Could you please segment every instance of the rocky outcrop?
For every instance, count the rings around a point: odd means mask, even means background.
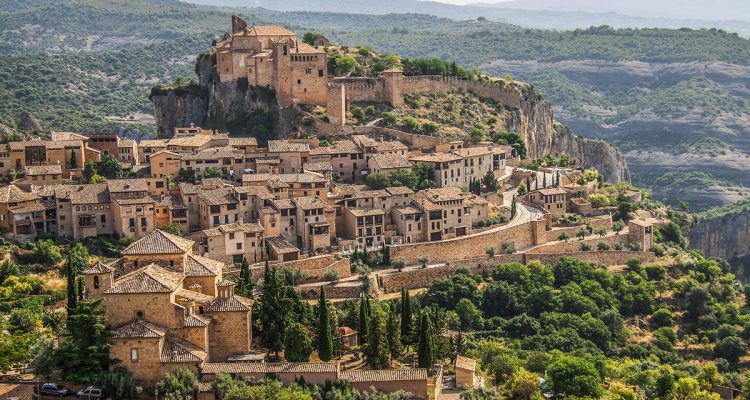
[[[42,127],[38,120],[30,114],[26,113],[21,120],[19,125],[22,130],[38,132],[42,131]]]
[[[745,210],[718,217],[705,219],[700,220],[690,232],[690,247],[696,249],[701,250],[707,257],[719,257],[729,259],[743,256],[750,255],[750,214],[750,208]]]
[[[266,112],[279,111],[276,102],[274,92],[270,89],[258,87],[250,87],[245,79],[228,82],[219,82],[218,76],[216,72],[216,60],[214,54],[202,54],[197,60],[195,69],[199,83],[185,87],[158,89],[153,90],[150,98],[153,103],[158,135],[169,136],[174,128],[180,126],[187,126],[191,123],[204,127],[209,126],[211,121],[224,121],[223,125],[230,124],[238,111],[250,111],[259,108]]]
[[[584,167],[595,167],[604,177],[606,181],[614,183],[629,183],[631,178],[627,163],[623,156],[614,148],[607,143],[601,140],[594,140],[575,135],[568,127],[556,122],[554,126],[555,130],[551,153],[556,154],[565,153],[580,161]]]

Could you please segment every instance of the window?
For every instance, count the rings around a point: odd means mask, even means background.
[[[93,284],[95,289],[99,289],[100,285],[99,282],[99,278],[98,276],[94,276],[93,279]]]
[[[162,181],[157,181],[156,183],[156,187],[159,188],[163,188],[164,186],[164,182]]]
[[[298,79],[297,82],[299,84],[301,84],[301,79]]]
[[[229,239],[232,240],[235,238],[235,234],[233,233],[229,233]]]
[[[318,71],[318,75],[319,77],[323,77],[324,76],[324,72],[323,69],[319,69]]]
[[[138,349],[136,348],[131,348],[130,354],[131,356],[131,361],[138,361]]]
[[[100,217],[101,221],[101,223],[106,223],[106,217],[105,215],[101,215]]]
[[[312,73],[312,69],[310,68],[306,68],[305,72],[306,74],[310,74]]]
[[[236,249],[238,250],[242,250],[242,244],[241,242],[236,244]]]

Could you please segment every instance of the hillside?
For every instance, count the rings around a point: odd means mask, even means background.
[[[313,31],[324,33],[337,43],[369,46],[383,53],[397,53],[407,57],[434,57],[451,60],[496,76],[509,75],[535,85],[555,107],[556,118],[581,134],[615,143],[627,157],[636,183],[653,189],[661,199],[672,198],[655,185],[666,172],[709,173],[724,185],[691,186],[679,194],[697,209],[734,201],[750,188],[750,176],[742,172],[750,150],[746,132],[750,127],[750,81],[750,41],[718,30],[614,29],[604,27],[573,31],[550,31],[524,28],[499,22],[442,18],[420,14],[382,15],[339,14],[328,12],[281,12],[258,8],[237,10],[255,23],[280,23],[298,32]],[[35,115],[46,129],[77,130],[126,129],[134,134],[153,133],[152,107],[147,97],[151,85],[172,83],[177,76],[194,76],[193,57],[208,49],[211,40],[225,33],[231,10],[188,4],[172,0],[137,0],[132,2],[67,0],[63,1],[27,0],[0,11],[0,52],[12,61],[0,65],[0,123],[14,126],[27,111]],[[698,151],[687,154],[675,150],[698,143],[704,138],[718,138],[732,148],[723,154]],[[61,82],[81,82],[81,87],[67,87]],[[118,84],[114,77],[122,77],[128,84]],[[55,74],[37,72],[55,69]]]

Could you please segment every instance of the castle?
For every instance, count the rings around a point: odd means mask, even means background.
[[[271,88],[275,90],[278,104],[283,107],[292,105],[294,101],[310,104],[325,105],[328,79],[326,51],[299,41],[294,33],[280,26],[256,26],[248,27],[247,23],[239,17],[232,16],[232,33],[228,39],[218,43],[215,47],[217,58],[217,68],[221,82],[246,78],[249,85]]]

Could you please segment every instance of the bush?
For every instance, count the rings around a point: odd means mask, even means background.
[[[663,246],[659,245],[655,245],[650,248],[650,251],[654,253],[657,257],[663,257],[666,253],[666,251]]]
[[[340,272],[338,270],[332,269],[333,270],[329,270],[324,273],[323,279],[329,282],[334,283],[339,281],[341,276]]]
[[[592,246],[590,244],[586,243],[581,243],[581,247],[580,245],[581,251],[590,251],[592,250]]]
[[[397,122],[397,118],[395,114],[391,112],[385,112],[381,115],[382,117],[384,122],[388,125],[395,125]]]
[[[425,122],[422,126],[422,127],[425,132],[425,133],[432,134],[437,132],[439,128],[439,125],[435,123],[431,122]]]
[[[420,126],[419,122],[415,119],[413,117],[407,116],[405,117],[404,117],[402,121],[406,129],[410,132],[415,132],[419,130]]]
[[[654,312],[651,316],[651,324],[655,327],[653,328],[669,327],[673,326],[672,314],[669,310],[664,308],[660,308]]]
[[[597,244],[597,249],[601,251],[603,251],[610,250],[611,248],[610,244],[606,243],[608,242],[599,241]]]
[[[512,254],[516,252],[516,245],[514,241],[505,241],[503,244],[503,250],[505,254]]]

